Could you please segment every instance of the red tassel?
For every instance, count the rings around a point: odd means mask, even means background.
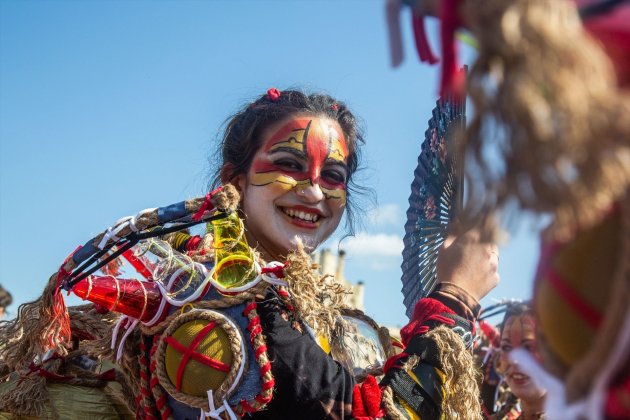
[[[52,301],[49,327],[45,334],[44,338],[46,346],[50,349],[55,348],[60,344],[65,343],[69,343],[71,339],[71,331],[69,315],[65,302],[61,293],[61,285],[67,278],[69,274],[65,267],[72,257],[82,246],[78,246],[70,255],[68,255],[57,272],[56,279],[55,289],[53,293]],[[56,333],[50,331],[52,326],[56,326],[58,329]]]
[[[455,33],[458,28],[462,26],[462,22],[457,11],[461,0],[443,0],[440,13],[441,23],[440,29],[442,53],[442,72],[440,86],[440,96],[453,95],[457,97],[463,97],[464,91],[464,81],[463,74],[457,71],[457,51],[455,39]]]
[[[418,16],[412,13],[412,25],[413,29],[416,48],[419,57],[421,62],[425,62],[431,64],[431,65],[436,64],[439,60],[433,53],[427,38],[424,23],[424,16]]]

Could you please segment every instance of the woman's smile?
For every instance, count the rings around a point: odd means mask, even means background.
[[[302,206],[295,206],[293,207],[279,207],[282,212],[297,226],[302,227],[309,229],[314,229],[318,227],[317,222],[322,218],[322,214],[319,210]]]

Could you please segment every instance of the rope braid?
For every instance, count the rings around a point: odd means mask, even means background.
[[[387,419],[398,420],[407,420],[407,416],[401,413],[397,407],[394,401],[394,393],[389,385],[383,388],[382,404],[387,414]]]
[[[256,303],[253,299],[246,307],[243,314],[248,317],[249,323],[247,328],[250,333],[250,341],[254,349],[255,357],[260,369],[261,384],[261,393],[249,401],[243,400],[235,408],[235,412],[240,415],[261,410],[271,401],[273,394],[273,389],[275,382],[271,369],[271,363],[268,356],[266,343],[263,335],[259,316],[256,309]]]
[[[162,420],[172,419],[172,410],[168,405],[167,397],[162,386],[160,385],[160,381],[156,365],[158,359],[155,355],[158,350],[158,347],[162,337],[155,335],[157,336],[153,336],[153,343],[151,347],[149,359],[150,359],[149,369],[150,373],[150,390],[152,394],[154,402]]]
[[[148,352],[146,347],[146,343],[144,337],[140,341],[140,350],[141,352],[139,356],[140,378],[140,384],[139,388],[140,394],[136,397],[138,402],[138,409],[136,413],[137,417],[140,417],[148,419],[158,419],[157,412],[158,412],[155,400],[152,392],[151,381],[150,359],[147,356]]]
[[[514,207],[508,207],[509,202],[524,210],[553,214],[555,221],[552,235],[558,239],[568,236],[577,224],[585,228],[598,220],[602,212],[623,194],[630,182],[630,167],[627,163],[630,137],[630,98],[617,89],[611,64],[602,50],[585,32],[572,2],[540,0],[495,0],[483,2],[468,0],[462,2],[462,10],[479,45],[477,60],[471,68],[468,86],[475,113],[466,134],[467,176],[470,185],[468,205],[463,216],[473,223]],[[499,154],[504,166],[497,171],[496,154],[487,152],[489,147]],[[487,231],[492,234],[496,227],[488,226]]]

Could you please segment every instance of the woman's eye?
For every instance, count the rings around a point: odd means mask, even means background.
[[[326,181],[337,184],[346,182],[346,173],[339,170],[326,170],[322,172],[322,176]]]
[[[501,351],[506,352],[508,352],[512,350],[512,346],[508,345],[502,345],[501,347]]]
[[[300,163],[294,160],[288,159],[281,159],[274,162],[274,164],[280,168],[291,171],[300,171],[304,168],[303,167]]]

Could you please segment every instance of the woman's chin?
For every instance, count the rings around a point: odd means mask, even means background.
[[[312,252],[319,246],[320,242],[316,240],[312,236],[306,235],[295,235],[289,242],[291,251],[297,250],[300,245],[303,246],[305,252],[310,254]]]

